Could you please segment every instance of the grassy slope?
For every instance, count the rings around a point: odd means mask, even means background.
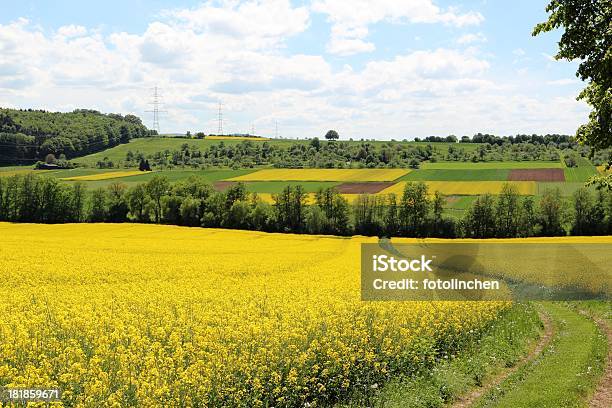
[[[128,144],[120,145],[104,151],[74,159],[74,162],[92,165],[106,157],[113,161],[125,160],[126,155],[128,151],[134,152],[138,151],[147,155],[166,150],[178,150],[186,142],[189,146],[194,145],[202,149],[208,146],[222,142],[226,144],[234,144],[241,143],[241,140],[224,140],[188,139],[172,137],[153,137],[149,138],[132,139]],[[282,139],[273,139],[268,142],[278,146],[286,147],[294,143],[310,143],[306,140]],[[433,149],[444,152],[448,149],[449,143],[432,143]],[[468,151],[476,149],[479,144],[460,144],[459,146]],[[425,146],[431,143],[415,142],[406,142],[411,145],[416,146]],[[374,142],[367,142],[377,145],[388,143],[388,141],[376,141]],[[254,143],[262,143],[262,141],[254,141]],[[352,143],[362,143],[359,141],[353,141]]]
[[[586,401],[602,372],[606,354],[606,342],[593,321],[561,304],[545,302],[542,306],[552,317],[556,327],[556,335],[552,343],[537,360],[519,370],[497,388],[483,398],[476,406],[481,407],[539,407],[543,408],[572,407],[586,407]]]
[[[186,143],[191,146],[194,145],[202,149],[207,146],[222,142],[218,140],[170,138],[151,137],[153,138],[146,138],[132,139],[129,143],[120,145],[100,152],[74,159],[73,162],[95,166],[96,163],[106,157],[115,162],[125,160],[127,152],[131,150],[134,154],[138,151],[146,155],[167,150],[179,150],[181,146]],[[227,141],[223,141],[226,145],[239,143],[242,141]]]

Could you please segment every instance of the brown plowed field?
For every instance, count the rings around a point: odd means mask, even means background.
[[[514,169],[510,171],[508,178],[509,181],[531,181],[554,182],[561,182],[565,181],[565,178],[563,169],[557,168],[551,169]]]
[[[339,193],[344,194],[363,194],[367,193],[372,194],[377,193],[395,184],[394,182],[356,182],[352,183],[343,183],[336,186],[335,188]]]
[[[215,181],[213,184],[214,189],[218,191],[223,192],[230,188],[232,185],[236,184],[236,183],[229,181]]]

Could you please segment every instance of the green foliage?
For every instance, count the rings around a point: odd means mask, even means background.
[[[59,156],[64,154],[66,158],[72,158],[107,149],[122,143],[127,143],[130,139],[147,136],[149,132],[137,117],[130,115],[123,116],[116,114],[102,114],[96,111],[86,110],[78,110],[68,113],[50,112],[39,110],[17,110],[0,108],[0,152],[0,163],[33,162],[49,155]]]
[[[570,202],[562,196],[558,189],[547,190],[537,203],[532,197],[521,197],[511,185],[506,185],[498,198],[488,195],[458,201],[455,205],[465,209],[464,218],[448,218],[443,212],[447,199],[435,191],[431,196],[423,182],[409,182],[399,200],[394,194],[382,195],[361,195],[351,205],[334,187],[322,188],[314,195],[314,202],[308,202],[306,190],[300,185],[286,184],[280,193],[273,195],[274,205],[263,202],[242,183],[236,183],[224,192],[215,191],[206,178],[194,176],[172,183],[163,175],[155,174],[146,182],[133,184],[129,189],[125,184],[116,181],[88,192],[82,183],[69,184],[60,182],[55,178],[27,174],[0,178],[0,221],[57,223],[86,221],[95,222],[151,222],[192,226],[250,229],[265,231],[342,235],[359,234],[373,236],[439,237],[443,238],[466,237],[479,238],[544,236],[571,235],[606,235],[612,233],[612,193],[598,190],[595,195],[588,189],[577,190]]]
[[[330,130],[326,133],[325,138],[326,139],[331,141],[339,139],[339,135],[337,131],[333,130]]]
[[[549,14],[548,20],[537,25],[534,30],[533,35],[564,28],[555,59],[580,60],[577,72],[577,76],[588,83],[585,89],[579,94],[578,98],[587,102],[592,108],[589,117],[589,122],[579,127],[575,135],[579,141],[591,147],[594,151],[612,147],[612,51],[612,35],[610,29],[610,21],[612,21],[612,3],[608,0],[595,0],[586,2],[581,0],[551,0],[546,9]],[[598,177],[595,181],[599,183],[602,187],[609,188],[612,175]],[[608,163],[612,163],[609,157]]]

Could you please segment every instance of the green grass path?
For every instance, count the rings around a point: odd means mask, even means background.
[[[607,341],[594,322],[587,317],[559,303],[543,302],[541,306],[544,312],[549,314],[555,325],[555,337],[551,343],[538,358],[513,374],[499,386],[476,403],[476,407],[497,407],[520,408],[525,407],[554,408],[587,407],[588,399],[602,374],[607,354]]]

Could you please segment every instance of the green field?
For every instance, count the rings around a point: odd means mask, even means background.
[[[567,182],[586,182],[589,178],[598,174],[597,169],[593,166],[584,167],[564,168],[565,178]]]
[[[401,181],[485,181],[505,181],[508,179],[509,169],[492,169],[481,168],[477,169],[462,170],[458,169],[428,169],[416,170],[400,178]]]
[[[563,166],[560,161],[506,161],[502,162],[479,162],[475,163],[471,162],[446,162],[424,163],[422,165],[422,169],[443,169],[447,170],[452,169],[470,170],[479,169],[522,169],[545,168],[562,168]]]
[[[222,142],[227,145],[230,144],[237,144],[241,142],[240,140],[217,140],[195,139],[173,138],[152,137],[150,138],[144,138],[132,139],[129,143],[116,146],[110,149],[99,152],[78,158],[72,160],[76,163],[95,166],[97,162],[102,160],[106,157],[113,162],[118,162],[126,159],[126,155],[130,150],[134,153],[139,152],[148,155],[167,150],[180,150],[181,146],[186,143],[190,146],[196,146],[201,149],[213,145],[217,145]]]
[[[537,195],[542,195],[546,190],[550,190],[558,188],[560,191],[562,196],[570,196],[576,191],[581,188],[585,187],[584,182],[537,182]],[[591,192],[596,191],[595,187],[588,187]]]
[[[222,140],[190,139],[174,137],[153,137],[147,138],[132,139],[129,143],[116,146],[110,149],[74,159],[75,163],[85,164],[92,166],[106,157],[110,160],[116,162],[125,160],[128,151],[144,153],[144,156],[167,150],[179,150],[183,144],[187,143],[190,146],[194,146],[203,149],[212,145],[217,145],[222,142],[227,145],[241,143],[243,140]],[[461,144],[445,143],[409,142],[394,142],[414,146],[420,146],[424,147],[430,144],[436,151],[443,152],[447,152],[448,146],[452,145],[468,151],[474,151],[480,144],[470,143]],[[308,140],[284,139],[272,139],[266,142],[284,148],[296,143],[306,144],[311,142]],[[367,143],[378,145],[389,143],[389,141],[367,141]],[[351,143],[363,143],[356,140],[354,141],[341,141]],[[252,143],[263,143],[263,141],[255,141]]]

